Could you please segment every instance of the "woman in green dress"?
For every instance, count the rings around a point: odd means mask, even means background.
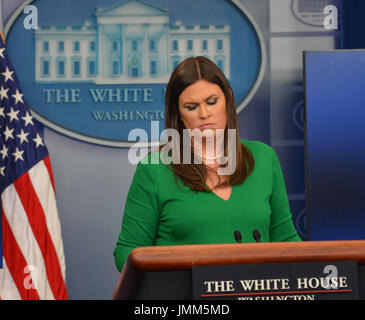
[[[204,57],[187,58],[178,65],[172,74],[166,90],[165,103],[165,129],[174,130],[182,138],[174,142],[172,152],[178,152],[178,161],[167,163],[161,160],[162,148],[150,153],[138,165],[130,187],[125,205],[121,231],[119,235],[114,253],[117,270],[121,270],[131,250],[140,246],[231,243],[236,242],[234,234],[237,230],[242,236],[242,242],[255,242],[258,235],[261,242],[301,241],[293,224],[283,174],[275,151],[263,142],[240,139],[236,109],[233,92],[223,72],[211,61]],[[183,139],[184,133],[188,132],[190,139]],[[187,154],[192,156],[185,162]],[[207,130],[210,134],[204,135]]]

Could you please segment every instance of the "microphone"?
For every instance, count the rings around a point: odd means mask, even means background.
[[[261,235],[260,233],[256,228],[253,232],[253,237],[257,243],[261,242]]]
[[[234,230],[234,237],[237,242],[237,243],[241,243],[242,241],[242,235],[240,231],[236,230],[235,232]]]

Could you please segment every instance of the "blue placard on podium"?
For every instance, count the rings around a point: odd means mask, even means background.
[[[308,240],[346,240],[365,239],[365,108],[365,50],[337,50],[326,52],[304,52],[305,92],[305,117],[306,169],[307,223]]]

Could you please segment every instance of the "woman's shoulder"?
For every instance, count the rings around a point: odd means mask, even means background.
[[[156,176],[157,178],[162,173],[166,172],[167,174],[170,170],[168,168],[168,162],[165,161],[161,155],[161,151],[158,149],[153,149],[141,158],[142,159],[138,162],[137,169],[138,170],[143,171]]]
[[[157,160],[160,160],[160,150],[157,148],[155,148],[150,151],[140,159],[139,164],[145,165],[149,165],[154,164],[158,162]]]
[[[253,140],[249,140],[241,139],[241,143],[248,148],[251,152],[253,156],[255,163],[255,168],[254,170],[256,174],[262,175],[266,176],[268,172],[271,172],[276,155],[274,149],[266,143],[259,141]]]
[[[263,154],[264,155],[272,155],[273,151],[273,148],[267,144],[263,142],[255,140],[252,140],[240,139],[241,143],[245,146],[255,155],[259,155]]]
[[[172,170],[171,166],[167,160],[161,154],[161,150],[152,150],[140,160],[137,166],[134,178],[140,181],[144,181],[153,183],[156,189],[164,190],[167,186],[171,186],[173,181],[175,185],[175,177]]]

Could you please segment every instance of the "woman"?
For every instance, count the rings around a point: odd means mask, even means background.
[[[161,151],[150,152],[147,159],[138,165],[127,197],[121,230],[114,253],[117,269],[121,270],[131,250],[140,246],[225,243],[235,243],[234,231],[238,230],[242,235],[242,242],[254,242],[253,231],[260,236],[262,242],[301,241],[293,224],[281,168],[274,150],[265,144],[255,141],[240,140],[233,92],[223,73],[213,62],[203,57],[187,58],[176,67],[167,86],[165,104],[165,128],[175,129],[182,138],[187,129],[192,139],[179,139],[180,148],[171,148],[181,153],[180,159],[186,159],[186,151],[191,154],[191,159],[201,160],[166,164],[161,161],[150,161],[161,156]],[[227,167],[227,162],[222,164],[222,158],[227,160],[234,158],[234,168],[227,174],[221,174],[219,170]],[[201,132],[203,136],[200,140],[192,132]],[[204,136],[208,129],[212,135]]]

